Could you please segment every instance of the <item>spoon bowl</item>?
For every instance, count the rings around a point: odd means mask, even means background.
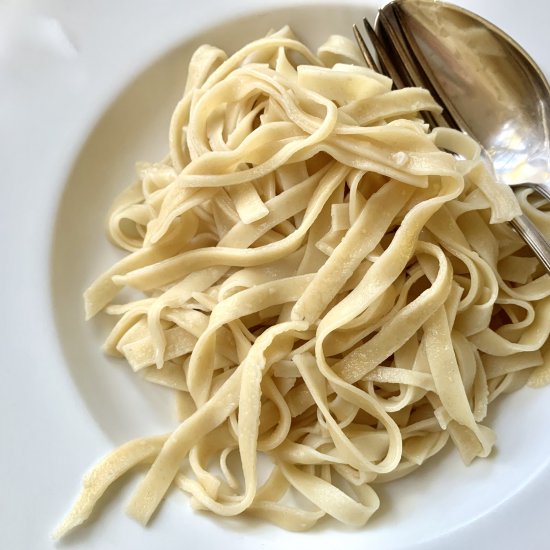
[[[499,183],[529,187],[550,202],[550,141],[549,137],[550,87],[543,73],[523,48],[501,30],[481,17],[458,6],[431,0],[394,0],[379,11],[376,34],[366,23],[367,31],[379,55],[382,69],[403,86],[418,86],[428,89],[443,108],[443,112],[430,124],[455,128],[469,134],[480,144],[483,155]],[[550,273],[550,243],[525,214],[509,221]]]
[[[428,87],[444,107],[444,115],[449,124],[471,135],[480,143],[491,162],[497,178],[500,182],[512,185],[529,183],[546,185],[550,180],[550,87],[543,73],[523,48],[499,28],[477,15],[455,5],[429,0],[395,0],[381,10],[378,26],[382,35],[391,33],[391,39],[400,41],[409,55],[409,61],[416,69],[416,76],[411,84]],[[550,199],[546,186],[542,191]]]

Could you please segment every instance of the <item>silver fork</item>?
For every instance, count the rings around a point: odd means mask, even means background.
[[[408,81],[404,80],[403,73],[398,70],[389,53],[374,29],[365,17],[363,22],[368,36],[378,59],[377,63],[359,30],[354,23],[353,30],[358,45],[368,67],[391,78],[396,88],[418,85],[412,79]],[[527,216],[522,215],[515,218],[510,222],[516,231],[542,263],[546,270],[550,274],[550,246],[545,238]],[[447,127],[459,129],[458,124],[445,110],[442,114],[424,112],[422,115],[431,128],[440,127]],[[414,75],[418,70],[410,63],[408,53],[401,51],[403,47],[400,40],[392,40],[392,44],[395,50],[395,54],[399,56],[399,62],[405,65],[405,74]],[[433,88],[429,87],[436,101],[443,103]],[[421,77],[416,75],[417,81],[425,81],[426,76]],[[388,26],[383,27],[386,31],[392,27]],[[384,16],[380,11],[380,17]]]

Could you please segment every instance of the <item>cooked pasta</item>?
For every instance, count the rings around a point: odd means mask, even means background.
[[[490,454],[496,437],[483,423],[492,400],[527,383],[537,386],[550,381],[550,278],[506,222],[521,212],[511,189],[496,183],[480,160],[478,144],[449,129],[428,130],[419,112],[440,110],[425,89],[392,90],[392,81],[364,67],[351,41],[334,36],[314,54],[286,28],[243,47],[230,57],[214,46],[200,46],[190,61],[186,89],[171,118],[169,155],[161,162],[137,164],[138,180],[118,197],[110,214],[109,236],[129,254],[98,278],[84,294],[88,318],[104,310],[118,319],[104,346],[108,353],[124,358],[140,377],[174,389],[180,423],[171,433],[127,442],[101,461],[85,479],[81,496],[55,534],[58,538],[85,520],[108,486],[138,463],[150,465],[128,505],[129,514],[146,525],[171,486],[189,494],[193,507],[224,516],[252,514],[290,530],[307,530],[326,515],[350,526],[363,526],[380,505],[374,486],[411,473],[452,440],[466,463]],[[525,209],[547,233],[549,216],[524,191],[520,198]],[[133,302],[113,303],[124,286],[142,292]],[[291,494],[301,494],[310,506],[292,504]],[[270,470],[265,482],[258,477],[259,462]]]

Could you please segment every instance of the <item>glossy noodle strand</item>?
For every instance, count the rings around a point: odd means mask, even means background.
[[[170,150],[165,160],[137,164],[138,180],[115,200],[109,224],[110,239],[129,254],[105,272],[84,292],[87,317],[103,311],[118,318],[104,346],[107,353],[125,358],[138,376],[171,388],[176,393],[180,423],[171,433],[127,442],[97,464],[85,479],[80,497],[54,535],[59,538],[86,520],[108,485],[139,463],[148,468],[128,504],[129,514],[146,525],[172,486],[189,495],[193,507],[223,516],[249,514],[294,531],[310,529],[326,515],[355,528],[365,524],[380,505],[373,485],[408,475],[452,440],[465,462],[490,455],[496,436],[484,423],[488,408],[497,396],[527,384],[539,386],[550,381],[550,279],[506,222],[523,210],[548,234],[550,216],[526,189],[517,200],[509,188],[497,184],[480,159],[479,146],[464,135],[445,129],[429,130],[419,112],[440,109],[425,89],[392,90],[392,81],[360,65],[359,53],[347,38],[333,36],[314,54],[286,27],[229,55],[216,47],[200,46],[191,60],[184,95],[176,107],[169,130]],[[114,302],[124,287],[134,288],[135,301]]]

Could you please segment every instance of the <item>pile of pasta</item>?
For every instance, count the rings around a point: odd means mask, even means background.
[[[170,152],[162,162],[137,164],[138,180],[119,196],[110,215],[109,236],[129,253],[95,281],[84,295],[88,318],[103,310],[119,318],[104,345],[109,353],[125,358],[132,370],[149,381],[175,389],[179,423],[171,433],[130,441],[109,454],[86,477],[81,495],[55,535],[59,537],[85,520],[109,484],[138,464],[150,465],[129,503],[128,513],[146,525],[171,486],[190,494],[192,506],[224,516],[253,514],[290,530],[307,530],[326,515],[350,526],[363,526],[380,505],[374,486],[411,473],[452,440],[466,463],[490,454],[496,436],[483,422],[496,396],[527,384],[538,386],[550,381],[550,277],[506,222],[521,212],[510,188],[497,184],[480,159],[479,146],[466,136],[447,129],[429,130],[420,113],[440,109],[425,89],[394,89],[389,79],[366,68],[349,40],[334,35],[314,54],[286,28],[243,47],[230,57],[217,47],[201,46],[191,58],[185,91],[170,121]],[[550,217],[525,190],[519,195],[524,208],[550,237]],[[115,303],[118,292],[126,286],[141,292],[133,300]]]

